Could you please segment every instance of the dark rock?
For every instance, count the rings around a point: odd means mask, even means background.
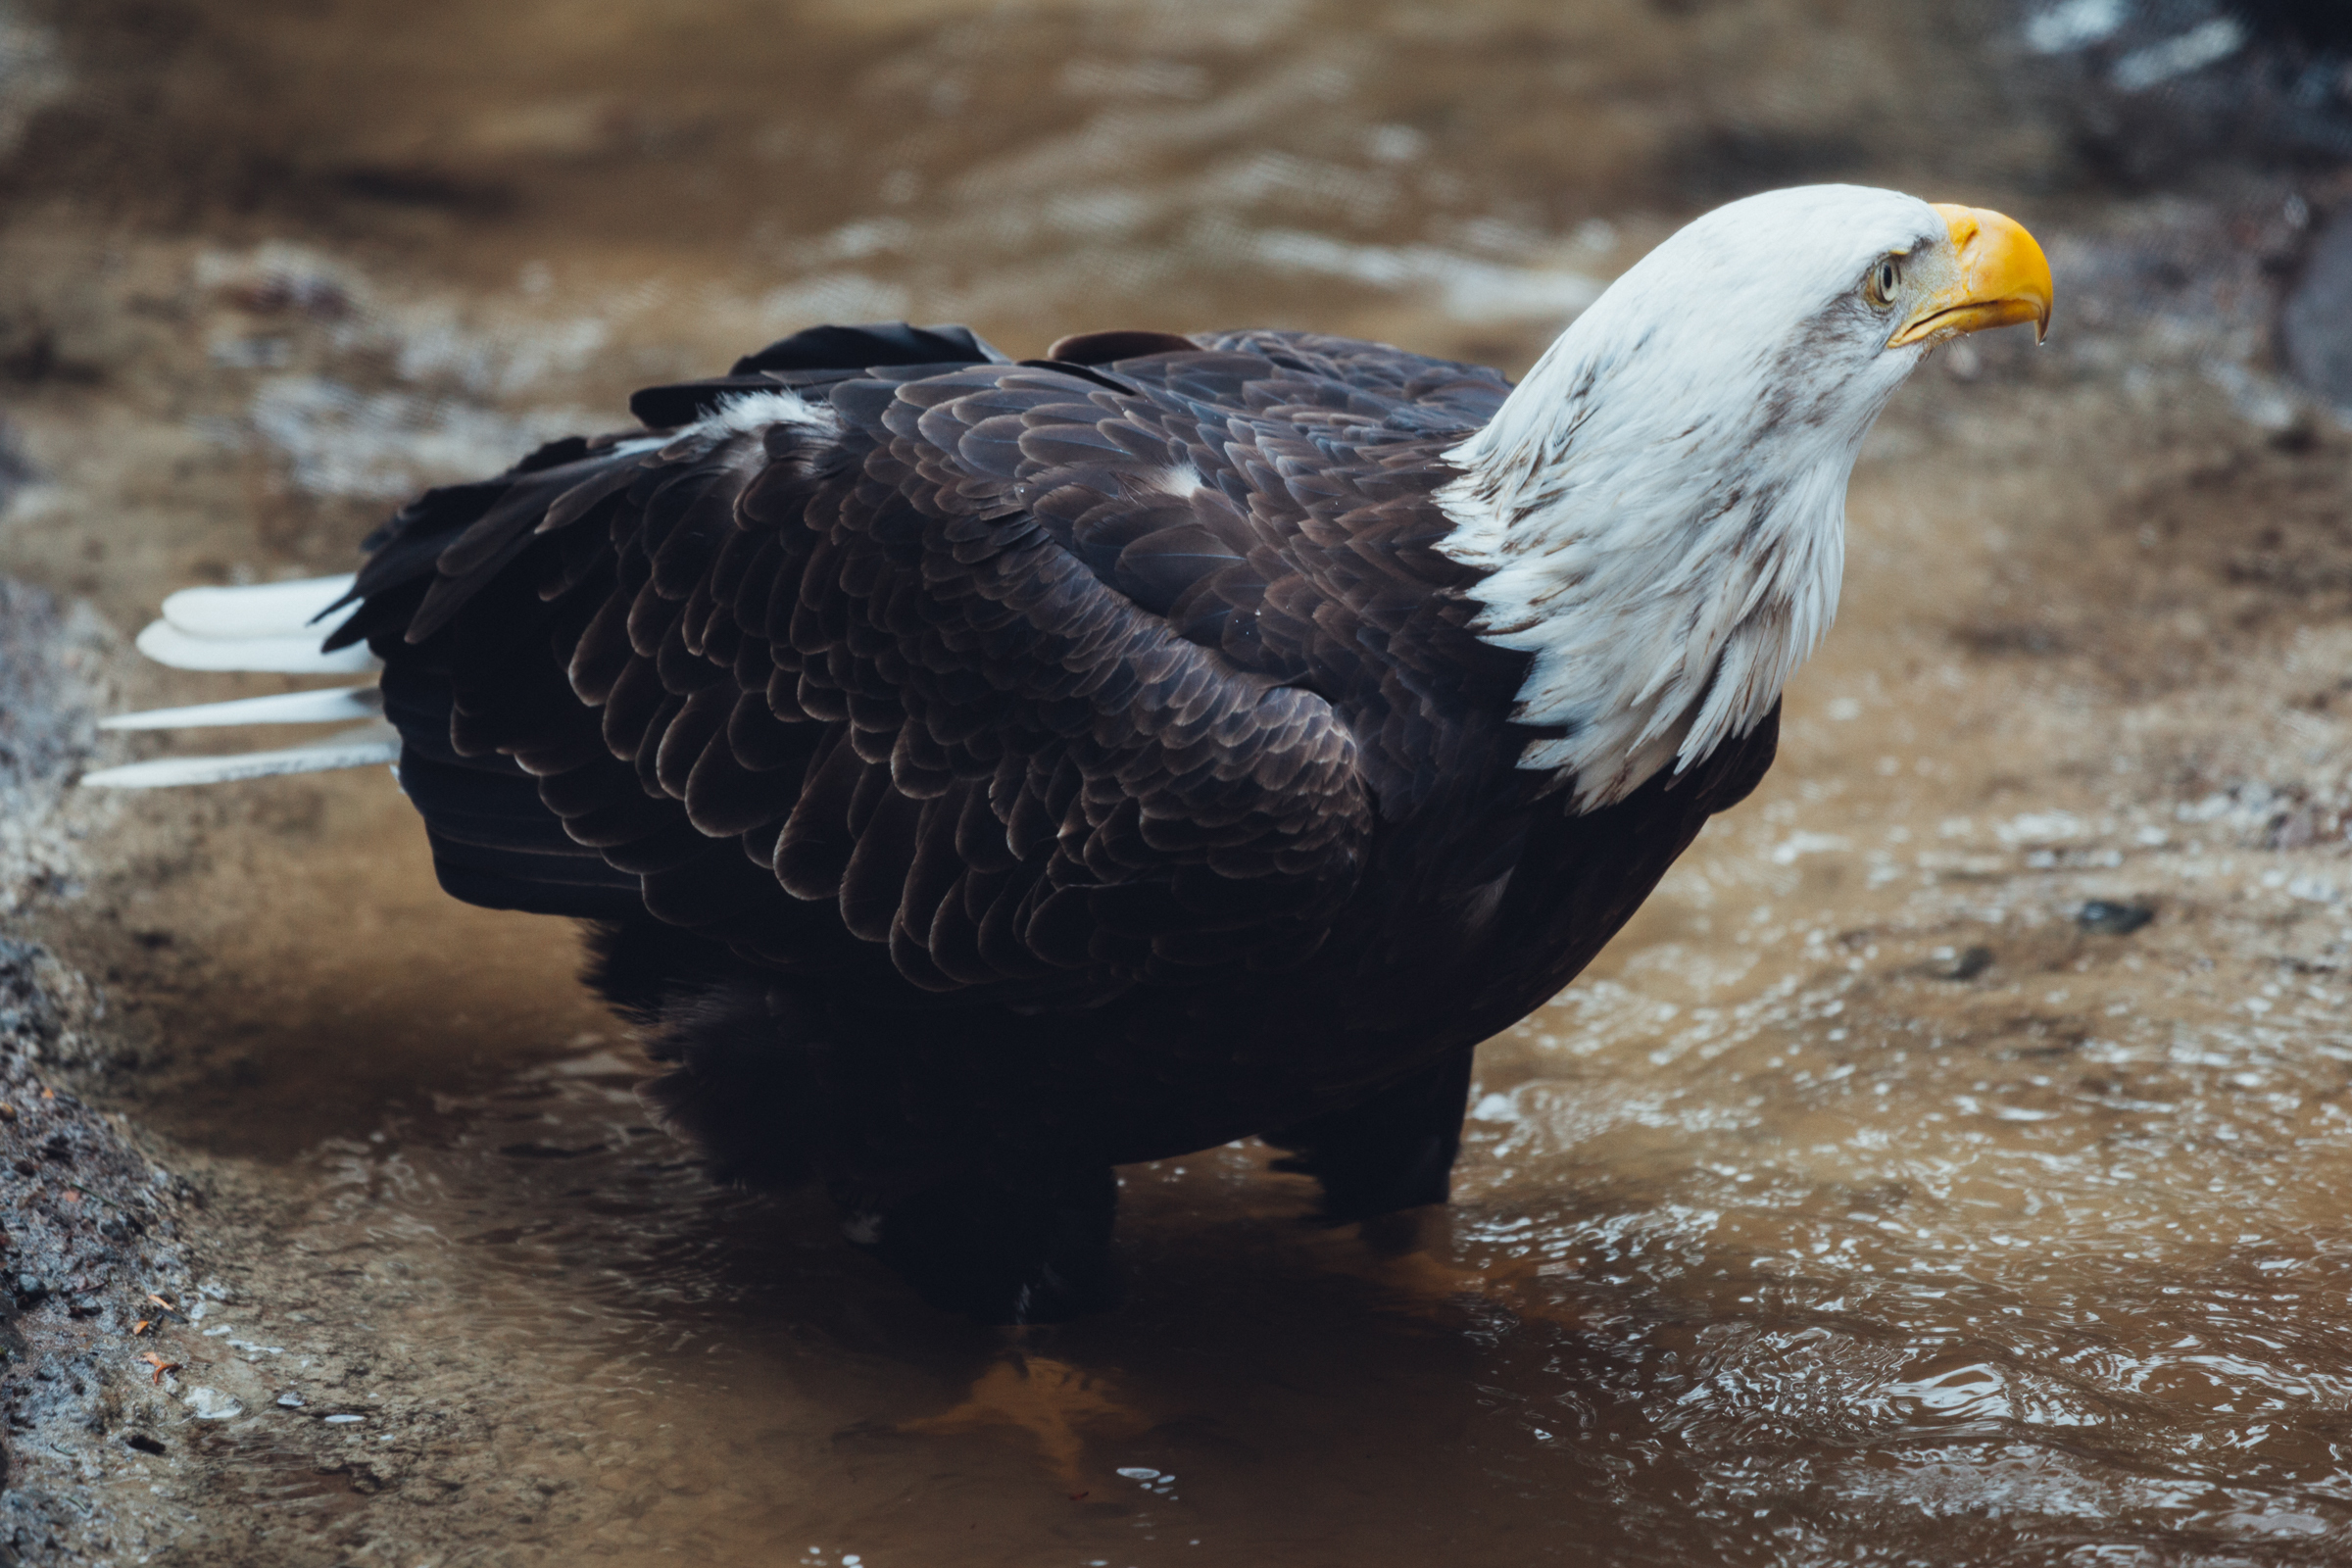
[[[2352,52],[2352,9],[2338,0],[2234,0],[2230,9],[2262,39],[2273,40],[2318,54]]]
[[[0,576],[0,812],[27,825],[48,815],[70,771],[88,754],[91,691],[76,667],[104,644],[87,610],[70,611],[50,595],[32,586]],[[40,950],[25,943],[0,940],[0,1009],[18,1005],[22,972]],[[39,869],[19,854],[0,861],[0,894]],[[24,465],[6,455],[5,432],[0,432],[0,489],[14,483]]]
[[[0,1045],[44,1044],[54,1038],[60,1025],[56,1010],[35,970],[46,951],[37,945],[0,937]]]
[[[2338,407],[2352,408],[2352,214],[2329,222],[2311,245],[2301,276],[2286,299],[2280,319],[2280,335],[2288,368],[2300,383]]]
[[[2135,932],[2152,921],[2155,911],[2151,906],[2139,904],[2104,901],[2090,901],[2082,906],[2076,918],[2081,930],[2095,934],[2123,936]]]
[[[23,452],[12,429],[4,419],[0,419],[0,510],[5,510],[18,489],[39,478],[38,471]]]
[[[2082,173],[2128,187],[2180,186],[2193,181],[2201,170],[2303,169],[2352,157],[2352,83],[2344,72],[2352,44],[2352,9],[2335,0],[2121,0],[2109,7],[2075,7],[2044,0],[2019,0],[2016,9],[2028,79],[2067,132]]]
[[[1994,953],[1987,947],[1979,945],[1970,947],[1962,951],[1948,967],[1938,972],[1941,978],[1961,982],[1973,980],[1990,968],[1994,961]]]

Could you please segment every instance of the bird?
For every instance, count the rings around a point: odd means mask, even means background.
[[[638,391],[630,430],[545,444],[497,476],[424,491],[371,535],[356,575],[175,593],[138,647],[176,666],[376,674],[364,684],[120,716],[117,728],[363,720],[311,748],[133,762],[85,776],[93,786],[178,785],[388,761],[422,821],[442,887],[466,903],[585,921],[591,979],[660,1069],[642,1092],[728,1182],[825,1191],[847,1236],[937,1307],[995,1324],[1057,1322],[1118,1302],[1115,1168],[1257,1137],[1318,1184],[1323,1223],[1360,1222],[1447,1200],[1477,1045],[1559,994],[1632,915],[1708,819],[1747,797],[1775,760],[1783,688],[1829,627],[1839,597],[1847,477],[1874,419],[1934,346],[1972,331],[2050,321],[2052,271],[2033,236],[2005,215],[1860,186],[1819,184],[1734,200],[1675,231],[1577,315],[1523,379],[1381,344],[1292,330],[1080,332],[1017,362],[961,326],[815,325],[740,360],[726,375]]]

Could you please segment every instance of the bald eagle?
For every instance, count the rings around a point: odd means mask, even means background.
[[[392,732],[240,758],[165,759],[91,774],[88,784],[181,783],[393,760],[449,893],[470,903],[592,921],[593,979],[666,1068],[647,1092],[731,1180],[825,1185],[851,1237],[939,1304],[988,1321],[1053,1321],[1112,1300],[1113,1168],[1258,1135],[1320,1182],[1325,1217],[1352,1221],[1446,1200],[1476,1044],[1553,997],[1620,928],[1708,818],[1748,795],[1774,758],[1782,688],[1834,616],[1849,466],[1876,415],[1935,342],[2049,316],[2051,273],[2033,238],[2001,215],[1833,185],[1757,195],[1707,214],[1661,244],[1572,323],[1523,381],[1378,344],[1290,331],[1083,333],[1017,363],[959,326],[816,326],[741,360],[726,376],[637,393],[638,430],[548,444],[498,477],[425,492],[369,538],[357,578],[175,594],[140,647],[194,668],[381,669],[378,684],[126,716],[128,727],[383,716]]]

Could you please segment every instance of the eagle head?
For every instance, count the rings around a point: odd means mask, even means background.
[[[1445,551],[1481,569],[1479,635],[1534,657],[1513,716],[1552,731],[1528,743],[1520,765],[1554,772],[1579,811],[1617,802],[1668,766],[1678,772],[1762,720],[1834,616],[1842,569],[1845,484],[1864,437],[1895,389],[1935,345],[1968,332],[2029,321],[2044,333],[2053,298],[2050,267],[2032,235],[2004,215],[1863,187],[1828,185],[1775,191],[1734,202],[1689,223],[1628,270],[1557,339],[1488,425],[1448,454],[1460,473],[1439,496],[1454,525]]]

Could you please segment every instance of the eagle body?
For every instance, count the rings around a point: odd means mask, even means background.
[[[1516,765],[1537,732],[1512,717],[1532,659],[1474,635],[1480,571],[1442,553],[1453,523],[1431,497],[1458,474],[1443,455],[1485,423],[1510,390],[1494,372],[1351,341],[1267,331],[1212,337],[1101,363],[1009,364],[964,332],[879,328],[810,332],[743,361],[729,378],[639,394],[659,434],[555,444],[499,479],[427,493],[378,535],[336,642],[368,642],[443,886],[466,902],[602,921],[600,983],[647,1023],[671,1070],[655,1091],[729,1173],[762,1182],[825,1179],[861,1214],[982,1171],[1020,1184],[1306,1126],[1402,1087],[1430,1103],[1417,1190],[1332,1194],[1342,1215],[1441,1195],[1473,1045],[1554,995],[1628,917],[1707,817],[1746,793],[1771,759],[1771,727],[1601,811],[1569,813],[1549,776]]]
[[[1864,431],[1945,312],[2020,308],[1970,270],[1961,229],[1925,203],[1831,186],[1725,208],[1636,269],[1516,388],[1494,371],[1352,340],[1290,332],[1089,334],[1017,364],[959,327],[815,327],[746,358],[727,376],[638,393],[639,431],[553,443],[498,478],[426,492],[375,534],[323,657],[375,656],[402,786],[422,816],[443,887],[466,902],[591,921],[594,983],[642,1027],[664,1073],[648,1092],[727,1176],[760,1185],[825,1184],[850,1234],[941,1304],[1001,1322],[1065,1317],[1110,1300],[1111,1166],[1261,1135],[1321,1182],[1328,1218],[1352,1220],[1445,1199],[1477,1043],[1556,995],[1623,925],[1707,820],[1750,793],[1774,758],[1781,685],[1835,605],[1844,474]],[[1718,320],[1660,326],[1651,294],[1740,274],[1735,241],[1757,225],[1818,255],[1776,294],[1744,280]],[[1928,280],[1899,302],[1853,273],[1916,252]],[[1799,352],[1827,362],[1824,387],[1789,395]]]

